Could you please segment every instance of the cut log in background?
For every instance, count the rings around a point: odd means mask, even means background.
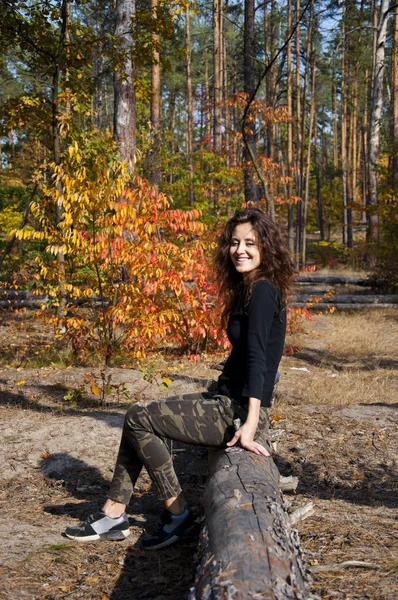
[[[212,453],[209,468],[209,475],[204,494],[204,500],[206,523],[199,542],[199,562],[194,586],[189,596],[190,600],[240,600],[252,598],[275,600],[301,600],[306,598],[306,579],[305,568],[297,532],[292,529],[279,488],[279,472],[271,457],[257,456],[250,452],[235,447]],[[267,446],[263,439],[259,439],[262,444]]]

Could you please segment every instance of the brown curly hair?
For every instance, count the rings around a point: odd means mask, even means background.
[[[258,281],[264,279],[272,283],[280,294],[283,300],[287,298],[293,278],[294,270],[293,264],[278,227],[263,211],[258,208],[251,207],[237,212],[225,225],[222,233],[218,241],[218,246],[215,254],[214,261],[216,280],[219,286],[221,299],[223,307],[222,312],[222,322],[225,326],[239,296],[243,292],[248,300],[251,295],[254,284]],[[257,268],[247,274],[244,281],[242,274],[238,273],[233,264],[229,253],[232,236],[235,226],[249,222],[253,228],[260,251],[261,263]]]

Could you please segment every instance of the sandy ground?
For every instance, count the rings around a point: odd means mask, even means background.
[[[93,392],[102,380],[100,368],[25,368],[24,360],[42,344],[51,343],[50,336],[33,321],[21,328],[21,318],[3,314],[0,326],[0,342],[11,366],[0,369],[1,446],[0,451],[0,558],[2,574],[0,600],[82,598],[124,600],[145,598],[172,599],[186,598],[194,576],[196,540],[186,541],[162,552],[145,553],[136,546],[141,535],[153,527],[160,507],[145,473],[140,478],[137,493],[129,507],[131,535],[126,542],[78,544],[61,537],[65,526],[87,515],[101,503],[112,475],[125,408],[132,400],[164,397],[165,392],[161,385],[166,376],[171,379],[167,395],[201,389],[218,373],[210,367],[210,360],[195,364],[186,361],[165,363],[151,376],[133,369],[110,369],[112,387],[102,406]],[[397,332],[397,316],[391,311],[379,317],[375,329],[383,339],[370,340],[371,333],[363,326],[363,345],[353,340],[353,350],[337,353],[335,343],[336,330],[347,327],[338,315],[317,316],[306,332],[289,341],[296,353],[283,359],[273,416],[272,437],[277,440],[274,457],[282,474],[299,476],[298,494],[288,497],[292,510],[312,500],[317,512],[298,526],[309,569],[329,567],[326,572],[313,572],[312,595],[322,598],[392,600],[398,596],[398,544],[397,521],[398,491],[398,367],[393,339]],[[191,504],[201,510],[201,496],[206,476],[206,452],[203,448],[173,447],[176,466]],[[334,566],[352,560],[368,562],[368,568]],[[13,348],[19,348],[20,365],[12,361]],[[354,330],[362,330],[358,320]],[[363,324],[369,320],[364,314]]]

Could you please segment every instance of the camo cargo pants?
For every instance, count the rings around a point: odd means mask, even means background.
[[[128,505],[136,482],[143,466],[145,466],[158,494],[159,499],[164,500],[180,495],[181,489],[173,467],[172,458],[164,439],[195,445],[214,447],[223,447],[234,435],[234,419],[239,418],[244,422],[248,412],[241,404],[225,396],[206,392],[169,397],[163,400],[135,404],[129,408],[125,418],[122,437],[113,478],[107,497]],[[260,413],[259,430],[267,426],[268,416],[266,409],[261,408]]]

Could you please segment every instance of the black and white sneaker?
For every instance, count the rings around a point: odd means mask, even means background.
[[[161,521],[158,528],[154,533],[143,538],[140,543],[142,548],[150,550],[160,549],[168,546],[183,538],[188,537],[198,531],[200,526],[200,521],[191,511],[187,505],[183,512],[179,515],[174,515],[165,509],[161,516]]]
[[[114,518],[108,517],[104,512],[100,511],[89,516],[86,520],[75,526],[67,527],[64,534],[69,538],[78,541],[88,542],[102,539],[107,540],[124,540],[130,534],[128,518],[125,512],[118,518]]]

